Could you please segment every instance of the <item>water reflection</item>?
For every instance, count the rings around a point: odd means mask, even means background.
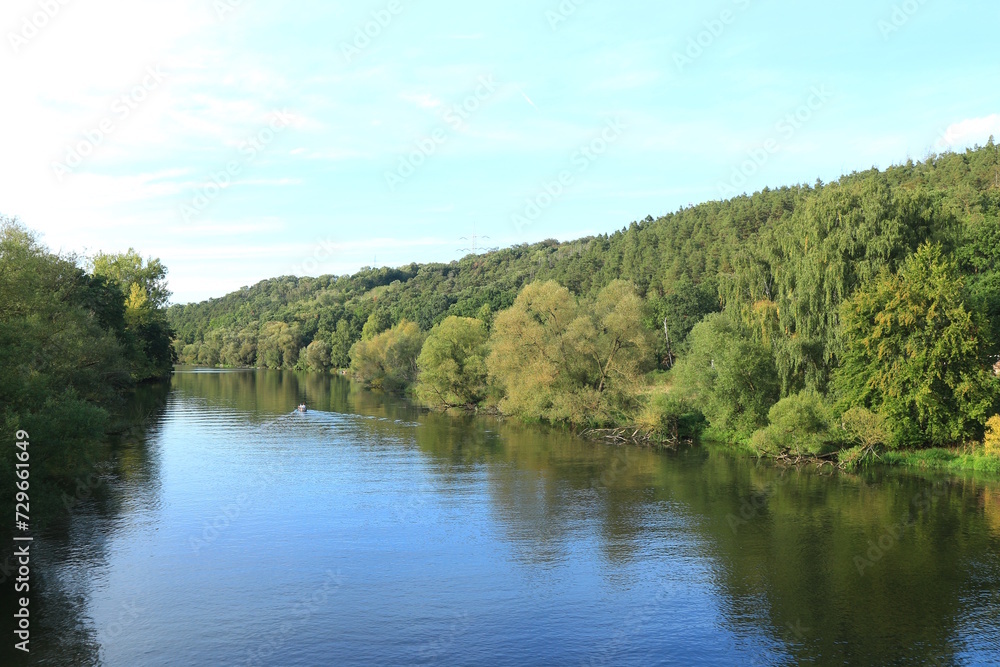
[[[261,664],[761,664],[986,664],[1000,662],[1000,487],[995,479],[881,471],[852,475],[805,469],[781,470],[706,447],[671,452],[608,446],[579,439],[569,432],[499,420],[428,413],[401,400],[365,392],[344,378],[279,372],[181,370],[175,374],[166,412],[153,418],[147,441],[116,449],[111,484],[50,539],[52,553],[40,616],[60,619],[46,628],[47,657],[74,655],[78,664],[232,664],[253,653]],[[336,599],[317,602],[282,635],[270,622],[289,613],[289,592],[317,592]],[[152,609],[125,629],[124,603]],[[183,647],[172,641],[179,632],[189,639]],[[293,411],[302,401],[311,407],[304,415]],[[224,514],[241,497],[235,514]]]
[[[159,428],[164,415],[169,385],[161,384],[139,386],[126,407],[121,433],[103,445],[81,455],[75,485],[62,490],[59,497],[36,505],[43,510],[32,515],[36,530],[30,548],[31,557],[29,586],[31,625],[30,654],[15,650],[11,641],[5,641],[0,648],[0,663],[7,665],[99,665],[102,629],[90,623],[88,605],[95,582],[94,575],[107,561],[110,539],[124,517],[155,507],[158,491],[156,456],[147,449],[147,438]],[[10,546],[12,534],[5,532],[0,538],[3,543],[0,603],[5,610],[14,609],[16,600],[24,594],[14,591],[13,581],[18,575]],[[6,615],[7,637],[13,637],[14,626]],[[32,442],[35,452],[44,447],[44,443]]]

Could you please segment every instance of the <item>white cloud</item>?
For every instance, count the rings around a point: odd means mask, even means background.
[[[428,93],[422,93],[418,94],[410,93],[402,93],[399,98],[414,104],[420,108],[427,108],[431,109],[439,107],[443,104],[441,100]]]
[[[983,146],[991,135],[1000,137],[1000,114],[994,114],[989,116],[962,120],[949,126],[938,140],[936,146],[937,150],[950,149],[960,149],[969,147],[978,144]]]

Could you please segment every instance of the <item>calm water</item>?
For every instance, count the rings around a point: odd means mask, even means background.
[[[122,448],[113,466],[101,471],[100,489],[34,546],[39,580],[32,647],[34,664],[133,666],[158,665],[707,665],[1000,664],[1000,485],[995,480],[881,472],[857,476],[812,470],[784,471],[698,447],[673,453],[598,445],[562,432],[489,420],[425,414],[400,401],[362,392],[345,380],[276,372],[180,372],[175,374],[166,406],[156,410],[146,439]],[[312,408],[306,415],[291,412],[304,399]]]

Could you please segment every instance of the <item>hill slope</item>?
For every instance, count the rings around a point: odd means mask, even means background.
[[[363,335],[385,330],[406,318],[426,330],[450,314],[492,320],[492,314],[510,306],[523,286],[533,281],[554,279],[580,296],[591,295],[618,277],[633,282],[647,303],[646,327],[661,331],[665,317],[673,340],[682,343],[694,324],[706,314],[724,307],[753,320],[754,313],[767,311],[789,337],[819,345],[810,355],[830,359],[836,306],[858,286],[885,268],[892,270],[924,240],[940,242],[967,278],[968,301],[990,321],[994,355],[1000,334],[1000,156],[992,138],[986,146],[959,154],[951,153],[887,169],[853,173],[833,183],[786,187],[686,208],[656,220],[650,218],[609,234],[563,243],[551,241],[508,248],[447,263],[363,270],[351,276],[307,278],[279,277],[207,302],[170,307],[168,317],[177,334],[175,345],[182,362],[232,366],[311,367],[302,351],[314,340],[328,342],[334,367],[348,366],[348,349]],[[662,340],[656,354],[661,362],[667,351]],[[805,375],[807,367],[788,371]]]

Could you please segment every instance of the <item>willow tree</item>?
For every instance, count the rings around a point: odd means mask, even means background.
[[[350,349],[351,369],[355,377],[369,387],[390,392],[400,392],[410,386],[417,378],[417,359],[424,341],[424,337],[417,324],[404,320],[392,328],[379,334],[368,340],[359,341]]]
[[[841,307],[844,350],[836,381],[844,407],[865,407],[883,416],[892,432],[891,446],[942,445],[959,443],[978,434],[995,404],[998,383],[989,371],[982,318],[969,310],[964,303],[964,281],[953,262],[943,257],[940,245],[924,244],[894,275],[885,270],[879,278],[860,290]]]
[[[487,397],[487,336],[485,323],[478,319],[451,316],[435,326],[428,335],[417,361],[420,374],[416,390],[417,396],[422,400],[440,408],[463,407],[473,408]]]
[[[734,258],[733,270],[723,276],[720,293],[727,310],[758,340],[772,347],[784,397],[808,387],[824,391],[832,369],[837,366],[840,305],[861,286],[875,279],[883,269],[892,271],[930,235],[933,221],[939,234],[946,234],[954,222],[938,210],[931,197],[891,187],[883,174],[872,173],[825,186],[792,212],[756,235]]]
[[[594,300],[579,303],[567,289],[552,281],[527,285],[510,308],[498,314],[495,318],[487,366],[490,374],[502,390],[504,397],[500,404],[500,411],[526,418],[568,423],[601,425],[613,422],[636,407],[641,379],[652,349],[649,333],[642,326],[643,302],[629,282],[615,281],[599,292]]]

